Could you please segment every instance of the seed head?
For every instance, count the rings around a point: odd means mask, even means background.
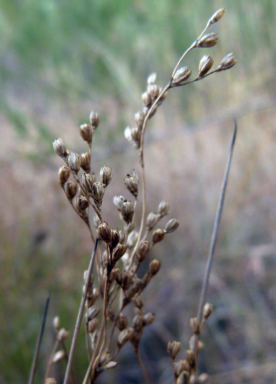
[[[213,60],[211,56],[205,55],[204,55],[201,60],[199,64],[199,76],[202,77],[210,70],[213,64]]]
[[[98,206],[100,206],[101,205],[105,190],[103,184],[100,182],[96,182],[93,184],[92,191],[92,197],[97,205]]]
[[[66,148],[61,138],[56,139],[53,143],[53,148],[56,153],[60,156],[63,157],[67,156],[67,153]]]
[[[144,315],[143,318],[143,324],[144,326],[148,326],[148,325],[152,324],[155,318],[154,314],[150,313],[148,313]]]
[[[118,327],[120,331],[124,330],[127,326],[128,324],[128,320],[126,316],[120,315],[117,320],[116,322],[116,326]]]
[[[143,326],[143,317],[141,315],[137,315],[133,318],[132,323],[132,327],[135,329],[133,330],[139,331]]]
[[[88,194],[92,194],[93,190],[93,186],[96,181],[96,178],[94,174],[87,173],[83,173],[82,176],[81,181],[82,179],[82,184]]]
[[[111,237],[110,248],[113,249],[114,249],[119,242],[120,239],[118,230],[117,229],[115,230],[111,230]]]
[[[97,329],[99,321],[97,318],[94,318],[88,322],[88,332],[91,333],[92,333]]]
[[[183,67],[179,69],[178,69],[174,75],[173,78],[173,84],[177,85],[183,82],[189,78],[191,74],[191,72],[187,67]]]
[[[164,236],[165,235],[163,230],[159,228],[160,229],[157,229],[153,232],[152,237],[152,241],[154,244],[159,242],[163,240]]]
[[[149,95],[149,91],[148,93],[147,91],[143,93],[141,97],[142,101],[142,102],[146,107],[150,107],[152,103],[152,98],[150,94]]]
[[[153,229],[157,222],[159,218],[160,217],[156,214],[152,212],[150,212],[147,217],[146,224],[147,228],[149,231]]]
[[[71,200],[76,196],[78,189],[77,183],[73,181],[69,181],[65,186],[65,193],[68,199]]]
[[[200,323],[197,317],[193,318],[191,318],[190,321],[190,325],[192,329],[194,334],[196,335],[200,334]]]
[[[111,241],[111,230],[106,222],[102,222],[98,227],[98,239],[103,241],[109,244]]]
[[[88,320],[92,320],[94,318],[98,315],[100,310],[98,310],[100,309],[96,306],[93,305],[89,307],[87,313],[87,318]]]
[[[124,244],[119,243],[115,249],[114,250],[112,256],[112,260],[116,262],[117,261],[124,255],[127,249],[127,246]]]
[[[176,341],[169,341],[167,346],[167,350],[173,361],[179,352],[181,348],[181,343]]]
[[[64,328],[63,328],[59,330],[57,337],[58,341],[63,341],[67,339],[69,335],[69,331]]]
[[[111,181],[112,179],[112,172],[110,168],[105,166],[103,166],[100,171],[100,176],[102,184],[103,184],[106,188]]]
[[[216,34],[214,33],[208,33],[210,34],[205,34],[197,43],[197,47],[204,48],[212,47],[217,44],[218,40],[218,38]]]
[[[76,206],[78,210],[82,212],[83,211],[88,208],[89,204],[89,203],[88,199],[84,196],[81,196],[76,199]]]
[[[64,358],[65,360],[66,354],[64,350],[58,350],[60,351],[56,352],[54,356],[53,355],[52,363],[57,363],[63,360]]]
[[[76,152],[71,152],[68,156],[68,160],[67,158],[68,164],[72,172],[78,173],[78,172],[80,169],[80,158],[79,154],[75,153]]]
[[[169,212],[169,204],[167,202],[163,201],[161,201],[158,207],[158,215],[159,213],[160,217],[162,217],[168,214]]]
[[[187,384],[189,383],[189,379],[190,375],[188,371],[183,371],[179,376],[176,381],[176,384]]]
[[[89,116],[90,122],[91,124],[93,129],[96,129],[98,126],[100,122],[100,117],[98,113],[92,111],[90,114],[90,118]]]
[[[139,111],[136,114],[135,112],[134,118],[138,128],[141,129],[143,125],[144,119],[145,116],[143,112]],[[142,98],[143,100],[143,96],[142,94]]]
[[[60,167],[59,172],[59,178],[61,186],[65,186],[64,185],[69,178],[70,176],[70,171],[69,167],[65,166],[61,166],[63,167]]]
[[[193,350],[189,349],[188,348],[185,352],[185,357],[191,367],[194,365],[195,361],[195,354]]]
[[[174,372],[176,377],[178,377],[181,373],[181,372],[185,371],[189,371],[190,367],[187,361],[185,360],[180,360],[175,363],[174,364]]]
[[[139,263],[141,263],[146,257],[146,256],[150,249],[150,243],[147,241],[141,241],[139,244],[137,252],[137,258]]]
[[[126,202],[126,200],[124,196],[120,195],[121,196],[116,196],[113,198],[113,202],[116,208],[120,211],[121,211],[122,207],[124,202]]]
[[[217,69],[220,70],[226,70],[232,67],[236,64],[236,61],[234,57],[233,53],[230,53],[224,57],[221,62]]]
[[[92,140],[93,133],[92,130],[91,126],[87,124],[84,124],[80,126],[80,134],[83,140],[87,142],[89,144],[91,144]]]
[[[148,85],[153,84],[155,83],[157,78],[157,74],[155,72],[150,75],[149,76],[147,79],[147,83]]]
[[[209,316],[213,313],[214,307],[212,304],[208,303],[206,303],[203,308],[203,316],[204,320],[207,320]]]
[[[174,231],[178,228],[179,224],[179,222],[175,219],[170,219],[167,223],[164,230],[165,233],[170,233]]]
[[[131,336],[131,332],[129,328],[128,328],[126,329],[125,329],[119,333],[117,341],[118,347],[121,348],[125,343],[129,341]]]
[[[224,14],[226,10],[225,8],[222,8],[220,9],[214,13],[212,17],[210,18],[209,23],[210,25],[213,24],[221,19]]]
[[[127,174],[124,181],[126,187],[131,194],[136,198],[138,197],[138,189],[139,179],[136,170],[133,170],[133,174]]]
[[[157,98],[159,95],[161,91],[160,87],[158,85],[154,84],[149,84],[147,88],[147,91],[150,96],[153,100]]]
[[[90,172],[90,168],[91,156],[89,152],[87,152],[82,154],[81,153],[80,160],[80,167],[86,172]]]
[[[131,223],[132,219],[133,219],[134,211],[134,207],[132,203],[127,201],[122,204],[121,212],[123,219],[127,224]]]
[[[149,269],[149,273],[153,276],[157,274],[160,269],[161,265],[160,261],[159,261],[155,259],[154,259],[150,262]]]

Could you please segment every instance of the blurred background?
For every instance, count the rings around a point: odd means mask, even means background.
[[[157,71],[157,82],[161,87],[166,84],[179,57],[201,32],[210,16],[221,7],[227,7],[226,15],[210,31],[218,32],[219,44],[212,49],[199,49],[191,52],[184,64],[196,75],[199,61],[204,54],[210,54],[217,65],[226,54],[233,52],[238,62],[234,68],[186,87],[172,90],[156,116],[150,121],[146,137],[146,159],[148,211],[156,210],[159,202],[164,199],[170,203],[170,217],[176,217],[180,223],[178,231],[168,236],[151,254],[162,261],[161,270],[149,287],[144,298],[147,311],[155,312],[156,320],[145,332],[141,353],[152,383],[173,383],[172,370],[166,348],[167,340],[176,339],[183,343],[182,359],[190,337],[189,319],[196,315],[199,296],[218,198],[233,131],[233,118],[237,120],[238,134],[207,300],[216,307],[203,332],[204,347],[200,360],[200,371],[210,374],[212,383],[276,383],[276,180],[275,176],[276,66],[276,3],[272,0],[208,0],[132,0],[35,0],[15,1],[2,0],[0,4],[0,74],[1,210],[0,233],[1,252],[0,307],[0,383],[26,383],[28,377],[45,301],[51,291],[49,316],[35,383],[41,382],[54,339],[51,320],[56,315],[60,316],[62,325],[72,332],[80,299],[83,271],[87,266],[91,249],[91,241],[87,229],[70,207],[58,183],[57,171],[62,162],[52,151],[52,140],[61,136],[67,147],[76,151],[86,151],[86,146],[78,134],[79,125],[88,121],[90,110],[100,112],[101,123],[94,137],[92,157],[94,173],[98,173],[102,165],[112,166],[113,179],[105,198],[104,212],[110,226],[121,226],[111,200],[114,195],[125,194],[123,179],[126,173],[139,166],[136,153],[123,137],[125,126],[134,124],[134,113],[141,108],[140,96],[145,89],[148,75]],[[143,379],[131,348],[126,347],[121,354],[122,363],[108,378],[109,383],[142,383]],[[82,380],[87,365],[84,344],[80,338],[75,368],[78,383]]]

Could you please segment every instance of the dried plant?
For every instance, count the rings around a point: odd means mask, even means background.
[[[169,219],[165,225],[160,225],[161,219],[169,214],[169,204],[163,200],[149,211],[146,202],[146,185],[144,151],[144,141],[148,120],[153,117],[171,89],[193,83],[215,73],[231,68],[236,62],[232,53],[225,56],[217,67],[212,70],[214,62],[211,56],[204,55],[200,61],[197,75],[193,79],[190,69],[180,66],[185,57],[192,49],[214,47],[218,41],[216,33],[206,33],[207,29],[224,15],[225,9],[219,9],[209,20],[201,34],[181,56],[173,71],[168,84],[162,89],[156,82],[156,74],[151,74],[147,80],[147,87],[142,96],[142,109],[135,114],[135,126],[126,128],[125,137],[138,152],[140,163],[139,177],[136,169],[126,175],[124,182],[126,188],[133,197],[133,201],[128,200],[122,195],[114,197],[113,202],[120,215],[122,225],[121,229],[112,228],[107,217],[103,217],[102,210],[106,189],[112,181],[113,175],[110,167],[103,166],[96,177],[91,160],[91,154],[93,138],[100,124],[100,115],[91,111],[89,124],[80,125],[80,135],[87,144],[87,152],[80,154],[67,149],[61,138],[54,140],[53,148],[66,164],[59,169],[59,181],[67,199],[75,211],[88,227],[94,247],[88,269],[84,273],[83,293],[69,355],[68,357],[63,341],[69,336],[65,329],[60,329],[58,319],[53,320],[56,331],[56,343],[50,358],[44,382],[51,383],[56,382],[50,375],[51,365],[68,358],[64,384],[73,378],[72,366],[83,313],[85,312],[86,345],[89,362],[83,383],[94,383],[101,372],[116,367],[118,353],[127,342],[131,344],[135,352],[147,383],[151,383],[139,354],[139,345],[144,329],[154,321],[154,315],[144,311],[143,293],[161,268],[160,260],[152,259],[149,263],[148,271],[141,277],[137,276],[141,265],[149,256],[151,250],[169,234],[177,229],[179,222],[173,218]],[[204,373],[198,376],[196,369],[202,326],[213,311],[213,306],[205,302],[212,257],[227,178],[226,176],[208,264],[197,317],[191,319],[190,323],[193,333],[189,349],[185,350],[185,360],[175,360],[181,348],[180,342],[170,341],[167,348],[173,364],[174,377],[177,384],[188,383],[206,383],[209,377]],[[140,223],[136,223],[137,203],[139,198],[141,202],[142,210]],[[94,216],[92,221],[88,211],[93,210]],[[127,306],[129,310],[126,315]]]

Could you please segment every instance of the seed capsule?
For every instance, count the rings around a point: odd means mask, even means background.
[[[107,243],[110,243],[111,241],[111,230],[106,222],[102,222],[98,227],[98,239],[103,241]]]
[[[57,337],[58,341],[63,341],[67,339],[69,335],[69,331],[64,328],[63,328],[59,330]]]
[[[210,18],[209,23],[210,25],[213,24],[218,21],[222,18],[226,10],[225,8],[222,8],[220,9],[214,13],[214,15]]]
[[[179,224],[179,222],[175,219],[170,219],[167,223],[164,230],[165,233],[170,233],[174,231],[178,228]]]
[[[59,350],[61,351],[56,352],[54,356],[53,355],[52,363],[57,363],[63,360],[64,358],[65,360],[66,354],[64,350]]]
[[[65,186],[65,193],[68,199],[71,200],[76,196],[78,190],[78,186],[77,186],[76,182],[72,181],[69,181]]]
[[[112,172],[110,168],[105,166],[101,168],[100,172],[100,176],[102,184],[106,187],[109,185],[112,179]]]
[[[147,217],[146,224],[148,230],[152,230],[156,224],[159,218],[160,217],[156,214],[152,212],[150,212]]]
[[[205,55],[204,55],[201,60],[199,64],[199,76],[204,76],[211,68],[213,64],[213,60],[211,56]]]
[[[173,77],[173,84],[177,85],[183,82],[189,78],[191,74],[191,72],[187,67],[183,67],[179,69],[178,69]]]
[[[167,346],[167,350],[172,359],[174,360],[179,352],[181,348],[181,343],[176,341],[169,341]]]
[[[98,206],[101,205],[105,190],[103,184],[100,182],[96,182],[93,184],[92,191],[92,196],[95,202]]]
[[[169,204],[167,202],[163,201],[162,200],[159,204],[158,209],[158,214],[162,217],[168,214],[169,212]]]
[[[154,244],[159,242],[163,240],[164,236],[164,232],[161,228],[157,229],[153,232],[152,237],[152,241]]]
[[[82,154],[81,153],[80,160],[80,166],[84,171],[88,173],[89,171],[90,173],[90,168],[91,156],[89,152],[87,152]]]
[[[208,33],[210,34],[205,34],[197,43],[197,47],[206,48],[211,47],[217,44],[218,40],[218,38],[215,33]]]
[[[83,140],[87,142],[89,144],[91,144],[92,140],[93,133],[90,125],[86,124],[84,124],[80,126],[80,134]]]
[[[208,303],[206,303],[203,308],[203,316],[204,320],[208,320],[206,319],[213,313],[214,307],[212,304]]]
[[[224,57],[221,62],[219,66],[218,65],[218,70],[226,70],[232,67],[236,64],[236,61],[234,57],[233,53],[230,53]]]
[[[136,199],[138,195],[138,187],[139,181],[137,172],[134,170],[133,169],[133,174],[127,174],[124,181],[126,187],[132,195],[133,195]]]
[[[132,219],[133,219],[134,211],[134,207],[132,203],[127,201],[122,204],[121,212],[123,219],[127,224],[131,223]]]
[[[76,152],[71,152],[68,157],[68,164],[71,170],[72,171],[76,173],[80,170],[80,158],[79,154],[75,153]]]
[[[90,114],[90,122],[93,128],[96,129],[98,126],[100,122],[100,117],[98,113],[92,111]]]
[[[65,146],[61,138],[56,139],[53,143],[53,148],[56,153],[60,156],[63,157],[67,155],[66,147]]]
[[[150,313],[146,313],[148,314],[144,315],[143,320],[143,324],[144,326],[148,326],[148,325],[152,324],[155,318],[154,314]]]
[[[157,274],[160,269],[161,265],[161,263],[157,260],[155,259],[151,261],[149,267],[149,273],[153,276]]]
[[[60,167],[59,172],[59,178],[61,186],[64,186],[65,182],[69,179],[70,175],[70,171],[69,167],[65,166],[61,166],[63,167]]]
[[[119,348],[121,348],[124,344],[130,340],[131,334],[129,327],[128,329],[124,329],[123,332],[122,330],[118,336],[117,343]]]

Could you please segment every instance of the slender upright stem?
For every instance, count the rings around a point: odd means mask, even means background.
[[[77,341],[81,325],[81,323],[85,306],[85,303],[87,296],[88,287],[93,269],[95,257],[96,252],[98,243],[98,239],[96,238],[95,244],[91,257],[88,269],[87,274],[86,280],[80,306],[76,323],[73,337],[67,366],[65,374],[64,383],[62,384],[68,384],[68,382],[74,357],[76,346]]]

